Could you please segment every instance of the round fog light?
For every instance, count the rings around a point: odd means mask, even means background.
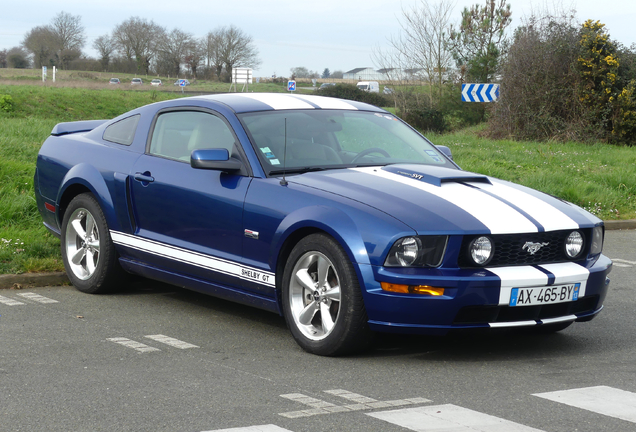
[[[569,234],[566,240],[565,248],[567,256],[570,258],[576,258],[582,252],[583,248],[584,240],[582,234],[578,231],[574,231]]]
[[[472,260],[478,265],[482,266],[488,263],[491,259],[493,255],[493,244],[490,238],[483,236],[475,239],[470,243],[469,249]]]

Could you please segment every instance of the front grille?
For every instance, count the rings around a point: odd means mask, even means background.
[[[545,305],[512,307],[508,306],[468,306],[461,309],[457,314],[453,322],[454,325],[477,324],[481,324],[503,322],[510,322],[547,319],[576,314],[585,314],[590,313],[596,310],[599,299],[598,295],[585,297],[577,301]]]
[[[551,232],[518,234],[507,234],[489,235],[494,244],[494,255],[487,267],[522,265],[533,265],[571,261],[566,255],[564,247],[565,241],[572,230],[564,230]],[[480,235],[464,236],[458,263],[461,268],[472,268],[477,267],[469,256],[469,246],[471,241]],[[522,248],[528,242],[546,244],[533,254]],[[580,230],[585,240],[583,258],[589,248],[590,229]]]

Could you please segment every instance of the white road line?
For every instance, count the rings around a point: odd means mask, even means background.
[[[541,432],[543,431],[479,412],[449,404],[444,405],[429,406],[372,413],[366,415],[418,432],[503,432]]]
[[[160,351],[159,349],[145,345],[145,344],[121,337],[115,338],[109,338],[106,340],[111,341],[129,348],[135,349],[137,351],[142,352],[147,352]]]
[[[218,430],[204,431],[205,432],[291,432],[291,431],[279,427],[275,425],[269,424],[271,425],[264,425],[244,427],[236,428],[222,429]]]
[[[354,402],[361,403],[375,402],[378,400],[364,396],[344,390],[340,389],[336,389],[332,390],[327,390],[323,392],[334,395]]]
[[[594,412],[600,414],[617,418],[634,423],[636,423],[636,393],[626,391],[606,386],[591,387],[568,390],[533,394],[535,396]]]
[[[335,413],[367,410],[396,407],[430,402],[430,400],[423,398],[414,398],[386,401],[379,401],[349,392],[345,390],[330,390],[325,392],[350,400],[361,399],[358,403],[340,406],[298,393],[282,395],[280,396],[311,407],[311,409],[279,413],[282,417],[293,418],[309,417],[316,415],[322,415]]]
[[[200,347],[171,337],[159,334],[157,335],[151,335],[143,336],[156,341],[162,343],[181,349],[198,348]]]
[[[6,297],[0,296],[0,303],[10,306],[20,305],[24,305],[25,303],[12,299]]]
[[[630,261],[622,259],[616,258],[614,258],[612,259],[614,266],[619,267],[631,267],[635,265],[636,265],[636,261]]]
[[[44,304],[54,303],[58,303],[58,301],[45,297],[35,293],[29,292],[25,292],[23,293],[18,293],[17,295],[36,302]]]

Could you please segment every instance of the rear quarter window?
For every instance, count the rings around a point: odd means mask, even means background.
[[[140,115],[135,115],[119,121],[107,127],[104,132],[103,137],[104,140],[124,145],[131,145],[134,139],[135,134]]]

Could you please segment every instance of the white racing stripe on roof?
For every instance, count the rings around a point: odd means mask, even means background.
[[[307,102],[295,97],[289,97],[289,95],[283,94],[266,94],[252,93],[248,94],[238,93],[234,96],[247,98],[259,101],[270,106],[276,110],[306,109],[315,109],[315,107]]]
[[[492,234],[526,233],[531,232],[538,232],[537,226],[517,210],[498,199],[476,189],[457,183],[452,182],[446,183],[439,187],[414,179],[372,167],[370,168],[353,168],[357,171],[394,181],[419,189],[443,199],[455,205],[477,219],[489,229]]]
[[[328,97],[315,96],[305,95],[294,95],[295,98],[299,98],[305,100],[310,103],[316,105],[322,109],[330,109],[353,110],[358,110],[355,106],[342,100]]]
[[[546,231],[550,231],[566,229],[578,229],[579,225],[569,217],[558,209],[546,202],[534,196],[523,191],[498,182],[495,180],[493,185],[481,183],[474,186],[489,192],[507,201],[521,209],[533,218],[544,227]]]

